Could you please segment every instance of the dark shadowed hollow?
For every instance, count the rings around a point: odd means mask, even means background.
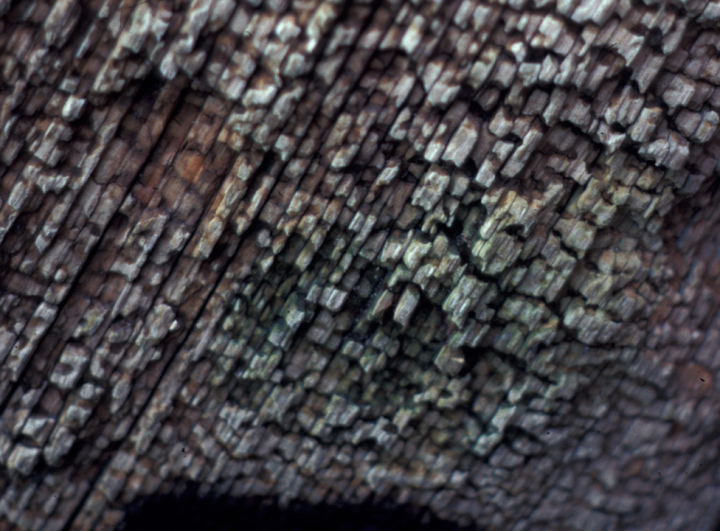
[[[339,505],[320,504],[315,505],[293,502],[282,508],[276,501],[265,498],[233,498],[229,496],[198,495],[198,485],[191,485],[176,489],[184,492],[155,495],[141,498],[126,508],[127,514],[125,521],[120,524],[117,531],[342,531],[483,531],[477,527],[461,527],[454,523],[440,520],[430,514],[428,510],[381,502],[375,502],[358,505],[343,504]]]
[[[312,505],[307,503],[293,502],[281,507],[276,500],[262,497],[236,498],[226,495],[199,495],[199,484],[179,484],[174,492],[141,497],[126,507],[126,518],[118,526],[117,531],[446,531],[489,531],[475,526],[462,526],[436,518],[428,509],[395,504],[380,500],[362,504]],[[712,529],[720,531],[720,520]]]

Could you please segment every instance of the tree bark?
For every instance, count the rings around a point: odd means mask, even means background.
[[[720,9],[715,1],[484,1],[152,0],[0,1],[0,530],[113,529],[122,521],[126,504],[191,479],[203,492],[311,503],[363,502],[376,498],[423,507],[441,519],[493,529],[713,529],[720,496],[718,374],[720,367],[720,208],[718,186],[720,79]]]

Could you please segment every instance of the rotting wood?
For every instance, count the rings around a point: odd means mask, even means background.
[[[426,507],[442,518],[499,529],[710,529],[717,515],[720,483],[717,443],[720,355],[720,211],[716,170],[720,153],[720,4],[714,1],[545,0],[487,3],[474,0],[343,2],[268,0],[86,0],[0,2],[0,504],[0,529],[112,529],[122,520],[124,505],[145,494],[167,491],[178,479],[197,481],[210,491],[317,503],[335,500],[362,502],[375,495]]]

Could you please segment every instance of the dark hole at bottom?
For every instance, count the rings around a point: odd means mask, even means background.
[[[282,508],[274,501],[263,498],[234,498],[227,496],[197,496],[197,486],[192,485],[181,494],[155,495],[143,498],[126,507],[126,519],[118,527],[118,531],[184,531],[227,531],[319,531],[323,530],[348,531],[481,531],[475,527],[462,527],[456,524],[438,519],[424,510],[384,503],[367,503],[360,505],[315,505],[293,502]]]

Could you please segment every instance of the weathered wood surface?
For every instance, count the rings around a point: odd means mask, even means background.
[[[720,2],[607,0],[413,1],[221,0],[0,0],[0,530],[110,530],[123,518],[123,505],[145,494],[167,490],[181,477],[199,482],[206,491],[315,502],[363,501],[374,495],[429,508],[441,517],[494,529],[710,529],[720,506],[718,446],[720,383],[720,212],[716,172],[720,150]]]

